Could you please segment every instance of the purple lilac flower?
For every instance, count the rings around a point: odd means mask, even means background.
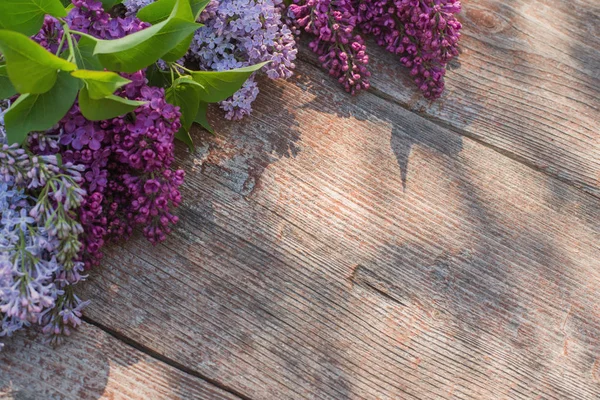
[[[108,13],[103,10],[101,2],[94,0],[71,0],[74,7],[69,13],[66,20],[70,28],[74,30],[89,34],[100,39],[116,39],[141,30],[151,25],[147,24],[132,16],[124,18],[117,17],[113,18]]]
[[[86,172],[84,176],[86,181],[89,185],[89,190],[94,193],[97,189],[101,190],[106,187],[107,183],[107,179],[108,173],[105,169],[100,169],[99,165],[92,165],[90,169]]]
[[[251,76],[233,96],[225,100],[220,103],[221,108],[226,112],[226,117],[230,119],[238,120],[251,113],[252,111],[252,104],[259,94],[259,90],[257,82]]]
[[[181,169],[173,172],[169,168],[174,159],[174,136],[181,126],[179,109],[167,103],[164,98],[164,90],[147,86],[142,72],[138,72],[138,77],[127,76],[133,82],[123,88],[121,95],[133,100],[146,100],[146,104],[138,108],[132,118],[116,118],[111,121],[104,121],[101,126],[109,133],[112,155],[109,165],[111,176],[108,187],[112,200],[106,207],[108,224],[107,233],[110,238],[118,239],[129,235],[133,226],[141,226],[145,236],[153,243],[164,240],[166,234],[170,232],[170,225],[176,223],[178,218],[171,213],[170,209],[179,205],[181,198],[178,188],[183,182],[184,173]],[[155,191],[148,193],[143,189],[148,181],[158,185]]]
[[[90,150],[99,150],[101,146],[101,143],[104,138],[104,132],[101,130],[95,130],[92,124],[86,124],[85,126],[77,129],[73,134],[73,139],[71,142],[72,147],[76,150],[81,150],[85,146],[89,147]]]
[[[440,97],[444,88],[444,77],[447,63],[458,54],[457,46],[460,34],[461,25],[454,16],[461,10],[460,2],[455,0],[294,0],[294,4],[290,5],[288,13],[296,32],[302,30],[315,36],[309,45],[319,56],[319,60],[327,70],[343,84],[347,91],[354,93],[360,88],[368,88],[368,74],[366,67],[368,61],[363,40],[357,33],[372,34],[378,43],[389,51],[400,56],[401,63],[409,68],[415,82],[426,98],[434,99]]]
[[[156,0],[125,0],[123,3],[126,7],[128,10],[128,15],[133,16],[142,8],[154,2]]]
[[[410,73],[426,98],[435,99],[442,95],[444,85],[445,66],[452,58],[458,55],[457,45],[460,35],[461,24],[457,20],[455,15],[460,12],[461,6],[459,1],[453,0],[432,0],[424,1],[402,0],[359,0],[357,5],[359,25],[363,32],[373,34],[376,39],[377,43],[393,53],[401,56],[401,63],[410,69]]]
[[[61,23],[56,19],[52,17],[47,16],[41,29],[39,33],[35,35],[32,39],[36,41],[46,48],[55,55],[58,50],[59,45],[63,36],[63,31]]]
[[[140,107],[131,114],[105,121],[94,122],[85,119],[76,104],[56,127],[48,132],[31,136],[30,147],[40,154],[61,153],[63,161],[85,166],[82,186],[88,193],[79,210],[79,216],[84,232],[82,236],[83,245],[80,256],[87,269],[98,263],[102,256],[101,250],[107,241],[127,238],[136,226],[140,227],[149,240],[154,243],[163,240],[177,218],[168,211],[182,200],[177,187],[182,183],[183,171],[172,172],[168,170],[174,158],[174,135],[180,127],[178,108],[166,103],[164,90],[148,87],[144,71],[123,75],[132,82],[114,94],[133,100],[147,100],[147,104]],[[147,27],[132,15],[125,18],[113,18],[103,11],[99,3],[92,0],[76,0],[66,20],[79,30],[100,38],[117,38]],[[156,192],[143,198],[140,188],[147,180],[161,183]],[[56,148],[45,145],[46,138],[55,138],[60,145]],[[38,36],[36,40],[43,41],[43,36]]]
[[[319,60],[324,68],[343,85],[346,91],[354,94],[363,89],[368,89],[370,85],[368,79],[371,73],[367,70],[368,58],[362,37],[357,34],[356,26],[357,22],[356,11],[351,0],[294,0],[294,4],[289,6],[289,14],[298,30],[302,30],[314,35],[314,39],[309,43],[309,47],[319,56]]]

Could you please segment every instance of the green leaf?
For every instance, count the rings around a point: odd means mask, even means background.
[[[176,4],[176,0],[158,0],[147,5],[139,10],[136,15],[139,20],[150,23],[151,25],[155,25],[168,19],[172,12]],[[191,6],[189,15],[191,20]]]
[[[55,17],[65,17],[67,14],[65,9],[60,0],[0,0],[0,28],[16,31],[24,34],[28,36],[32,36],[38,32],[43,24],[45,15],[49,14]]]
[[[57,78],[58,70],[71,71],[76,69],[76,65],[56,56],[52,54],[35,42],[24,35],[16,32],[4,30],[0,30],[0,51],[5,55],[8,75],[16,90],[20,93],[40,94],[49,91],[54,85]]]
[[[102,4],[103,5],[103,9],[107,12],[113,7],[117,4],[122,3],[122,0],[99,0]]]
[[[177,6],[176,0],[159,0],[153,3],[152,3],[140,10],[143,17],[145,16],[145,21],[150,23],[153,25],[167,19],[176,10],[173,8]],[[194,37],[194,33],[191,33],[172,49],[161,57],[164,61],[171,62],[175,62],[182,58],[187,52],[191,44]],[[181,4],[176,16],[189,22],[196,22],[191,7],[190,0],[183,0],[185,4]],[[204,26],[201,24],[197,24],[197,28]]]
[[[166,88],[172,85],[171,73],[163,71],[155,64],[153,64],[148,67],[146,73],[146,77],[150,86]]]
[[[161,57],[164,61],[169,62],[176,62],[182,58],[188,51],[189,47],[190,47],[194,37],[194,33],[193,33],[181,41],[177,46],[167,53]],[[199,27],[203,25],[198,24]]]
[[[175,6],[167,19],[151,27],[116,40],[99,40],[94,52],[99,58],[103,65],[111,70],[131,73],[144,68],[155,62],[164,55],[168,53],[197,29],[199,25],[188,20],[191,10],[188,0],[176,0]]]
[[[207,103],[200,101],[198,109],[194,121],[211,133],[214,134],[214,131],[207,118],[207,115],[208,103]]]
[[[258,70],[269,62],[266,62],[255,65],[227,71],[197,71],[192,73],[192,78],[202,86],[201,96],[201,100],[208,103],[218,102],[226,99],[234,94],[241,87],[251,74]]]
[[[168,18],[175,6],[176,0],[159,0],[139,10],[137,14],[138,18],[153,25],[161,22]],[[167,62],[175,62],[182,58],[187,53],[194,36],[193,32],[181,42],[172,50],[160,57]],[[196,21],[200,13],[211,0],[188,0],[191,8],[184,7],[182,11],[178,16],[190,22]],[[198,28],[204,25],[198,24]]]
[[[10,97],[16,94],[17,92],[13,85],[8,77],[7,68],[6,70],[6,65],[0,65],[0,99],[5,99]]]
[[[186,144],[190,150],[191,151],[195,150],[194,149],[194,145],[189,130],[187,130],[182,127],[181,127],[174,137],[178,140]]]
[[[186,130],[190,128],[196,115],[200,100],[199,85],[188,77],[183,77],[174,81],[172,86],[166,90],[165,95],[166,101],[171,104],[180,107],[181,117],[181,124]]]
[[[97,56],[93,55],[96,44],[96,40],[90,38],[86,36],[81,36],[78,42],[74,43],[74,48],[73,54],[78,68],[82,69],[93,70],[97,70],[101,71],[105,69],[100,62]]]
[[[71,74],[71,75],[84,81],[90,98],[95,100],[104,98],[114,93],[119,88],[131,82],[131,81],[122,77],[114,72],[106,71],[75,70]]]
[[[146,6],[139,10],[136,16],[141,20],[154,25],[167,19],[176,3],[176,0],[158,0]],[[210,0],[188,0],[191,7],[191,13],[189,16],[189,21],[193,22],[197,20],[200,14],[210,2]]]
[[[28,133],[34,131],[43,131],[50,128],[60,121],[73,105],[75,101],[79,87],[79,81],[66,73],[60,73],[54,86],[49,92],[42,94],[24,94],[19,97],[6,112],[5,117],[5,124],[7,133],[7,137],[9,144],[16,143],[22,143],[25,139]]]
[[[212,0],[190,0],[190,4],[192,9],[192,12],[194,16],[194,20],[197,20],[202,12],[210,2]]]
[[[148,102],[130,100],[114,95],[110,95],[102,99],[91,99],[88,91],[85,86],[79,93],[79,103],[80,109],[84,117],[92,121],[99,121],[113,118],[132,112],[140,106],[145,104]]]
[[[183,77],[174,81],[172,86],[166,90],[165,97],[167,102],[173,105],[180,107],[181,115],[181,129],[175,137],[183,141],[193,150],[193,146],[189,133],[189,129],[194,121],[200,101],[200,86],[188,77]]]

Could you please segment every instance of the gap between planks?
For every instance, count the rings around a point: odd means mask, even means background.
[[[253,399],[218,381],[210,378],[158,352],[153,350],[137,341],[84,315],[82,318],[83,321],[99,329],[124,344],[154,359],[172,367],[180,371],[185,374],[201,379],[210,384],[226,392],[243,400],[253,400]]]

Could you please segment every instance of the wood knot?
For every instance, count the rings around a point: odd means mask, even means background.
[[[495,33],[504,30],[507,25],[507,21],[502,18],[499,14],[487,9],[477,8],[473,7],[466,10],[467,27],[477,32]]]

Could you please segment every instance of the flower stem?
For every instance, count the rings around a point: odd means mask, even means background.
[[[69,53],[68,61],[74,61],[76,65],[78,63],[77,62],[74,56],[75,53],[74,48],[73,40],[71,35],[71,31],[66,23],[63,25],[64,35],[66,35],[69,48]]]

